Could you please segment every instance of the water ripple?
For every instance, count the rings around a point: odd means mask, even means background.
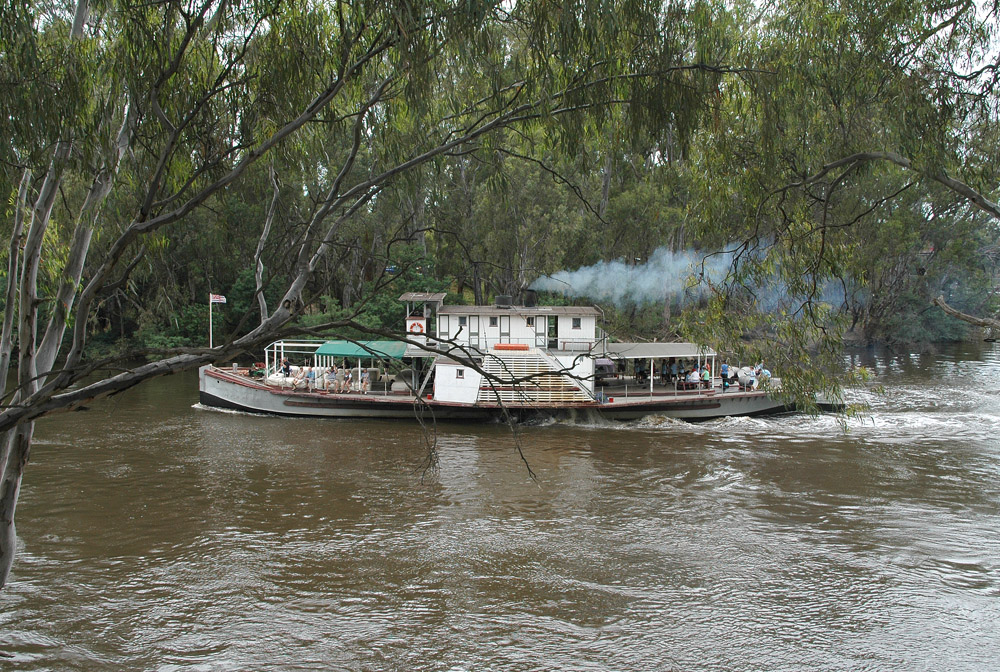
[[[230,413],[206,413],[192,406],[193,379],[178,378],[130,391],[105,407],[42,421],[19,511],[20,556],[11,583],[0,596],[1,663],[17,670],[554,670],[906,670],[923,669],[992,670],[1000,656],[1000,441],[1000,392],[995,388],[1000,356],[986,349],[971,363],[955,355],[893,355],[868,361],[890,394],[855,391],[870,407],[864,419],[795,415],[772,418],[734,418],[691,424],[653,417],[637,423],[546,423],[512,432],[500,425],[450,425],[436,428],[437,468],[427,468],[427,433],[407,423],[288,420]]]

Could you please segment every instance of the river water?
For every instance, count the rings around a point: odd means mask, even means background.
[[[1000,347],[985,344],[943,349],[934,354],[857,356],[850,363],[872,366],[887,393],[861,392],[872,410],[845,426],[834,417],[792,416],[686,424],[655,418],[631,424],[555,424],[520,428],[516,440],[505,426],[448,424],[426,432],[414,423],[281,419],[200,409],[194,374],[156,380],[83,412],[49,417],[40,423],[17,514],[21,551],[9,584],[0,595],[0,669],[33,670],[997,670],[1000,654]],[[427,469],[428,441],[437,440],[438,468]],[[536,478],[531,478],[517,453],[518,443]]]

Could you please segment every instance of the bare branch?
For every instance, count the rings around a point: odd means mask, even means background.
[[[881,161],[889,162],[908,170],[916,172],[926,178],[939,183],[972,202],[975,206],[995,219],[1000,219],[1000,205],[986,198],[983,194],[966,184],[949,176],[942,170],[928,171],[913,165],[910,160],[895,152],[881,151],[856,153],[825,165],[815,174],[800,181],[786,185],[774,191],[772,195],[814,183],[820,180],[833,171],[841,167],[859,163]]]
[[[1000,329],[1000,320],[992,318],[983,318],[964,313],[948,305],[942,296],[939,296],[932,301],[932,303],[942,309],[946,314],[973,325],[983,327],[995,329]]]

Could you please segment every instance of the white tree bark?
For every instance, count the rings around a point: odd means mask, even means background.
[[[278,180],[272,164],[267,171],[272,182],[273,192],[272,200],[265,219],[264,226],[255,253],[255,287],[260,313],[260,322],[263,323],[267,318],[268,313],[266,301],[263,290],[263,272],[264,268],[262,258],[265,245],[268,238],[277,207],[280,190]]]
[[[6,393],[6,385],[9,372],[12,349],[13,324],[16,313],[15,307],[17,300],[17,288],[20,266],[20,251],[28,189],[31,177],[30,171],[24,170],[14,208],[14,224],[10,239],[5,306],[2,330],[0,334],[0,406],[2,406]],[[0,477],[3,472],[4,454],[0,452]]]

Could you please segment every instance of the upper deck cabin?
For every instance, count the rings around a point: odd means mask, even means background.
[[[555,306],[515,305],[509,296],[498,296],[492,306],[443,305],[445,294],[407,293],[399,298],[407,304],[406,332],[408,337],[420,340],[428,335],[436,340],[480,351],[488,351],[498,344],[524,344],[553,354],[597,352],[603,348],[605,335],[598,325],[599,310],[592,306]],[[524,303],[535,304],[530,298]]]

